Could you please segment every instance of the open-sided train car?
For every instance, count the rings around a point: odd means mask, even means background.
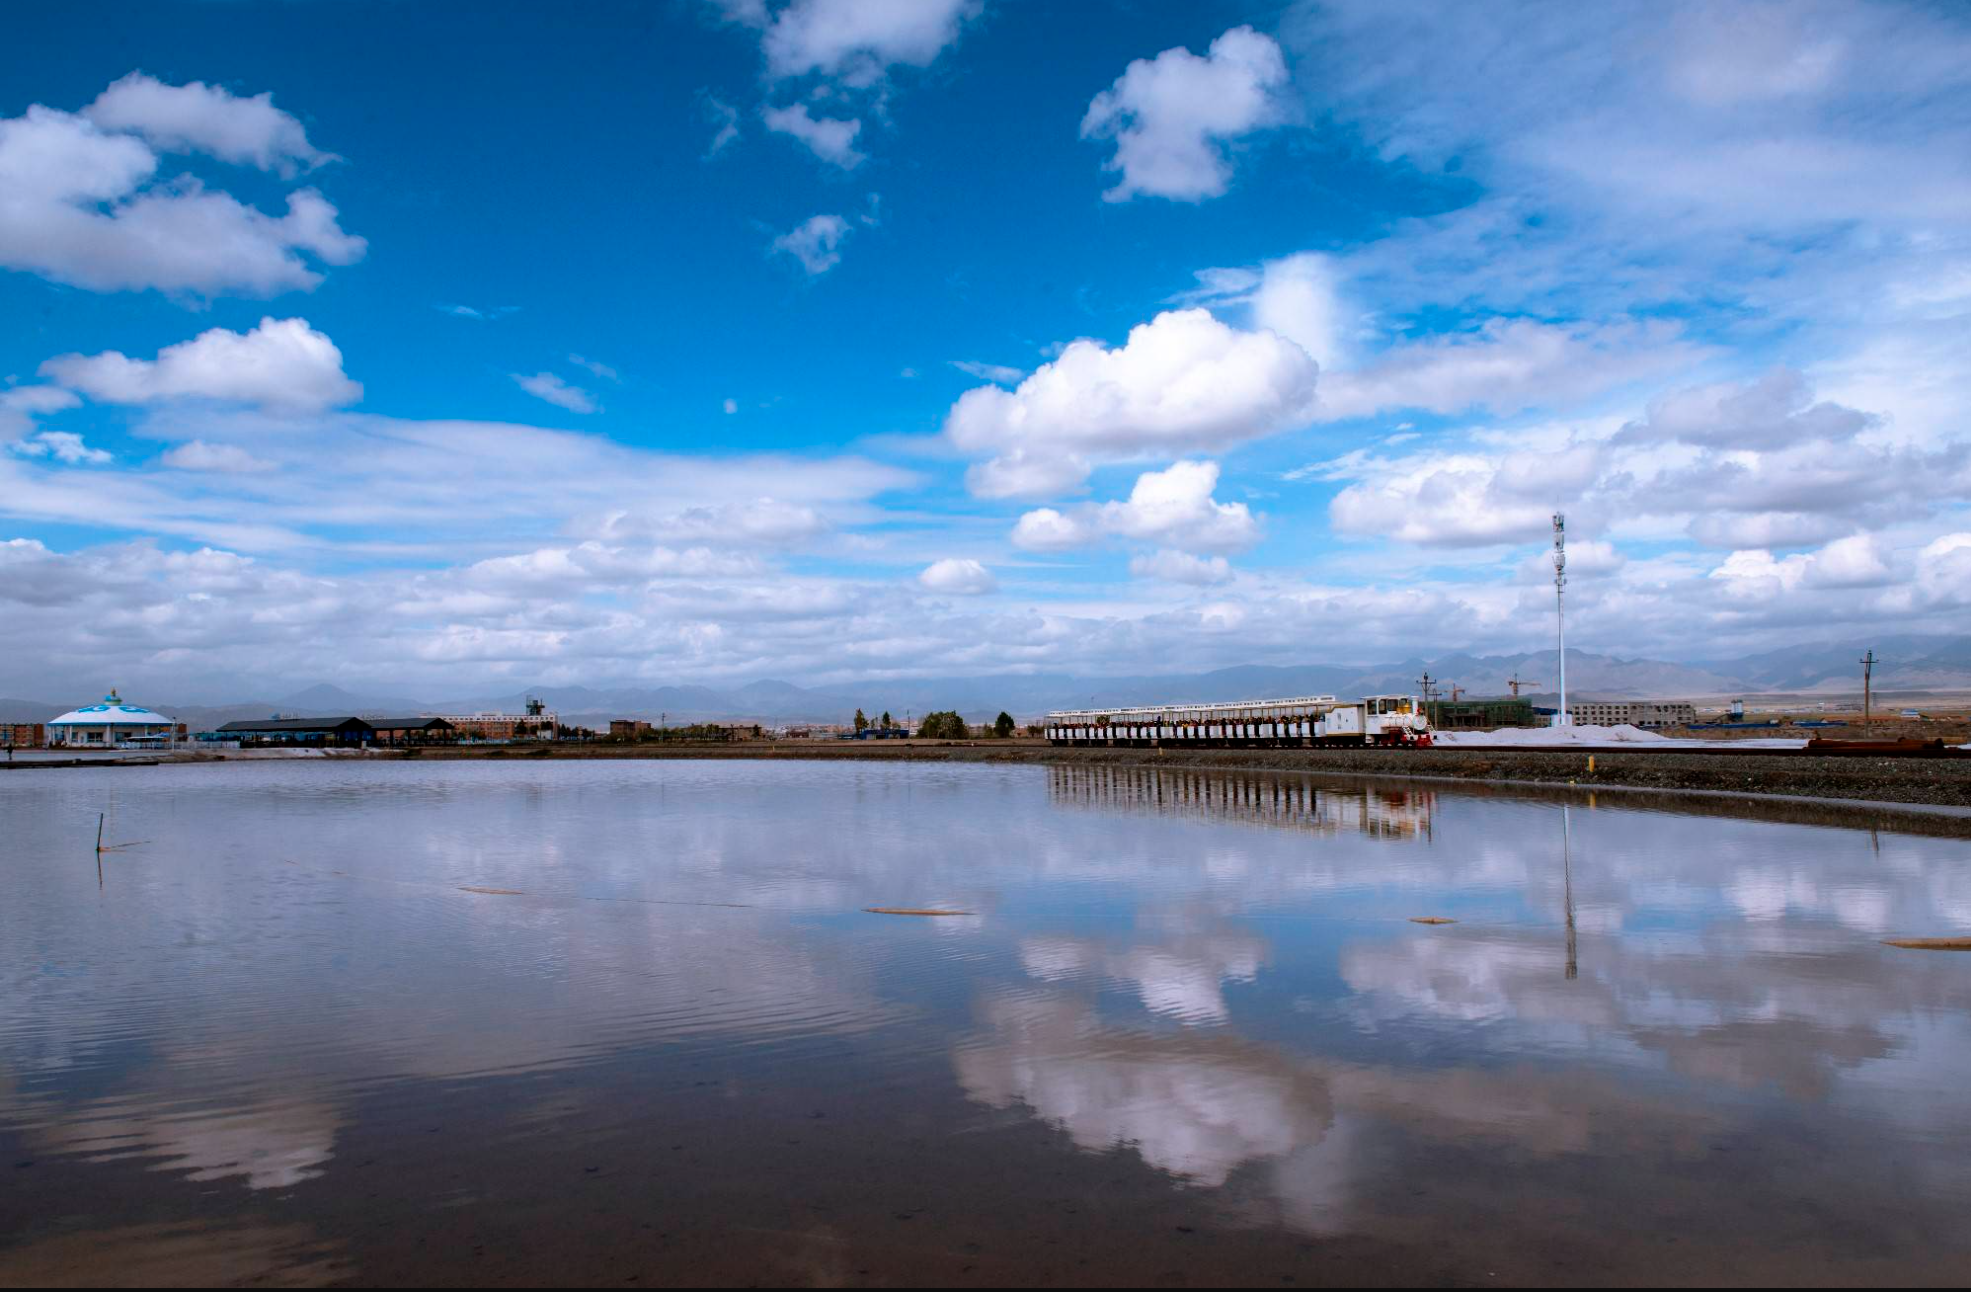
[[[1191,704],[1055,711],[1047,715],[1044,732],[1052,744],[1060,746],[1145,747],[1202,747],[1423,746],[1431,744],[1430,726],[1423,706],[1412,696],[1380,695],[1347,702],[1330,695],[1214,704]]]

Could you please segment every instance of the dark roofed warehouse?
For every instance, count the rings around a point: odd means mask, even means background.
[[[238,740],[243,744],[280,744],[322,746],[397,745],[444,741],[456,738],[455,727],[440,717],[417,717],[360,718],[353,715],[309,718],[275,718],[229,722],[203,738],[221,741]]]
[[[243,743],[261,743],[315,745],[359,745],[376,739],[375,729],[365,720],[352,717],[276,718],[228,722],[216,730],[214,736],[222,740],[238,739]]]
[[[364,719],[375,733],[373,738],[376,743],[388,745],[442,742],[456,740],[458,733],[456,727],[441,717],[418,717],[386,718],[381,717]]]

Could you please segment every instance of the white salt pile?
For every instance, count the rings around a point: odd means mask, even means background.
[[[1669,737],[1628,724],[1608,726],[1579,725],[1564,727],[1513,728],[1485,731],[1433,731],[1433,744],[1442,747],[1475,746],[1514,746],[1534,748],[1599,748],[1628,745],[1645,745],[1654,749],[1717,748],[1725,742]],[[1797,738],[1732,739],[1727,747],[1734,749],[1795,749],[1804,746],[1806,740]]]
[[[1449,746],[1464,744],[1477,745],[1569,746],[1641,743],[1654,744],[1671,744],[1668,738],[1629,724],[1610,726],[1577,725],[1564,727],[1512,728],[1487,731],[1438,731],[1433,733],[1434,744]]]

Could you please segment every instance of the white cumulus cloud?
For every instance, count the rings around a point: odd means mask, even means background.
[[[1327,255],[1304,253],[1267,263],[1250,299],[1255,325],[1271,330],[1297,343],[1327,370],[1341,361],[1347,345],[1345,311],[1340,303],[1335,266]]]
[[[0,119],[0,265],[95,291],[154,289],[197,297],[231,293],[259,296],[313,288],[322,278],[314,264],[347,265],[363,257],[367,243],[339,228],[336,209],[313,188],[290,193],[285,215],[271,216],[189,176],[156,183],[160,158],[146,138],[106,128],[87,117],[34,104],[20,117]],[[221,130],[218,113],[186,112],[184,100],[169,99],[174,114],[157,111],[155,128],[176,147],[225,150],[231,156],[266,160],[278,170],[306,140],[270,138],[264,129]],[[125,121],[135,101],[157,95],[128,79],[106,96],[108,117]],[[235,108],[258,100],[231,100]]]
[[[273,106],[271,93],[239,98],[224,88],[196,81],[180,86],[169,85],[139,71],[117,80],[81,113],[101,128],[134,132],[159,150],[206,153],[223,161],[291,175],[298,168],[312,168],[337,159],[312,147],[300,120]]]
[[[1765,549],[1733,551],[1708,577],[1729,585],[1733,598],[1767,600],[1814,588],[1853,590],[1883,586],[1894,578],[1886,555],[1875,538],[1869,535],[1852,535],[1832,542],[1817,550],[1780,557]]]
[[[1198,586],[1210,586],[1230,582],[1234,572],[1224,556],[1202,557],[1169,549],[1161,549],[1153,553],[1134,556],[1129,563],[1130,574],[1138,578]]]
[[[813,73],[839,78],[850,85],[867,85],[882,77],[890,65],[925,67],[958,38],[966,21],[981,12],[982,0],[793,0],[766,23],[762,43],[771,76],[786,78]],[[756,26],[766,15],[766,5],[744,4],[740,11],[754,17]]]
[[[957,401],[946,418],[945,433],[959,450],[992,458],[967,474],[971,490],[982,497],[1043,496],[1077,485],[1096,463],[1219,450],[1289,428],[1313,415],[1318,367],[1302,348],[1270,332],[1244,332],[1226,326],[1201,309],[1166,312],[1132,330],[1125,345],[1113,349],[1093,340],[1077,340],[1010,391],[994,386],[970,390]]]
[[[932,563],[917,576],[919,584],[931,592],[952,595],[978,595],[995,591],[999,585],[990,570],[977,560],[968,558],[945,558]]]
[[[1916,556],[1915,587],[1923,602],[1951,606],[1971,606],[1971,533],[1959,532],[1941,536],[1924,546]]]
[[[1235,552],[1251,546],[1260,537],[1257,522],[1244,503],[1218,503],[1212,496],[1220,473],[1216,462],[1181,461],[1165,470],[1140,474],[1127,500],[1081,505],[1065,511],[1042,507],[1019,518],[1011,537],[1015,545],[1031,550],[1067,550],[1110,538],[1155,542],[1175,550]]]
[[[1105,167],[1122,175],[1104,198],[1117,203],[1142,194],[1195,202],[1224,194],[1232,173],[1224,146],[1230,141],[1280,123],[1286,114],[1281,94],[1288,80],[1285,60],[1275,40],[1242,25],[1216,38],[1202,58],[1179,46],[1151,58],[1133,61],[1113,85],[1095,96],[1081,123],[1082,138],[1115,139],[1116,153]]]
[[[42,375],[104,403],[147,404],[169,399],[202,398],[297,411],[317,411],[359,400],[363,388],[343,373],[341,353],[329,337],[300,318],[278,320],[268,317],[247,334],[216,328],[161,350],[155,360],[134,359],[115,351],[89,356],[74,354],[55,357],[41,364]]]
[[[1431,452],[1390,460],[1349,454],[1329,476],[1353,479],[1330,501],[1330,522],[1337,532],[1355,537],[1388,539],[1421,545],[1466,546],[1519,542],[1538,538],[1549,528],[1554,500],[1575,497],[1586,482],[1557,467],[1553,477],[1526,479],[1518,490],[1508,464],[1485,454]]]

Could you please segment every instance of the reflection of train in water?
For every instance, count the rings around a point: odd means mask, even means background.
[[[1398,839],[1430,838],[1435,795],[1430,791],[1351,786],[1317,786],[1289,776],[1250,776],[1192,769],[1059,765],[1048,768],[1050,800],[1056,805],[1155,814],[1329,834],[1359,832],[1374,837]]]
[[[1430,726],[1422,706],[1411,696],[1383,695],[1346,703],[1331,695],[1202,705],[1174,705],[1059,711],[1048,714],[1044,730],[1053,744],[1119,747],[1289,747],[1335,745],[1419,746],[1431,744]]]

